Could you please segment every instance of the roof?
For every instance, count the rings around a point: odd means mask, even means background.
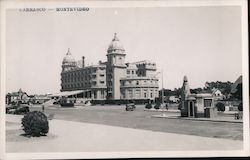
[[[128,77],[119,79],[122,81],[129,80],[159,80],[157,78],[145,77],[140,77],[137,76],[133,77]]]
[[[90,69],[95,68],[106,68],[106,65],[102,63],[103,64],[89,65],[88,65],[83,68],[75,67],[74,69],[66,71],[64,71],[65,73],[69,72],[80,71],[81,69],[81,71]]]
[[[58,96],[59,97],[64,96],[68,96],[75,95],[81,93],[83,93],[88,91],[90,90],[79,90],[77,91],[67,91],[56,93],[49,96],[52,97],[57,97]]]
[[[242,84],[242,74],[234,83],[233,85],[232,83],[231,92],[232,93],[238,92],[237,91],[237,86],[240,84]]]
[[[118,38],[116,32],[114,35],[114,38],[113,38],[111,43],[108,48],[108,52],[112,51],[113,50],[120,50],[125,51],[122,44],[121,43]]]
[[[69,48],[68,47],[68,52],[67,52],[65,57],[63,59],[63,63],[75,63],[75,60],[71,53]]]
[[[208,93],[199,93],[201,94],[196,94],[196,97],[212,97],[212,94]]]
[[[19,96],[19,94],[24,95],[24,94],[29,95],[25,92],[18,92],[20,91],[16,92],[8,93],[8,95],[13,96]]]
[[[221,91],[219,89],[215,88],[212,89],[212,94],[215,94],[218,90],[221,94]]]
[[[133,62],[130,64],[154,64],[156,63],[150,60],[143,60],[141,61]]]
[[[196,100],[196,98],[192,96],[188,96],[187,99],[190,100]]]

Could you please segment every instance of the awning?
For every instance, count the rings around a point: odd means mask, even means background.
[[[84,93],[89,91],[91,90],[83,90],[79,91],[67,91],[56,93],[49,96],[54,97],[60,97],[65,96],[65,97],[73,95],[78,95],[76,94]]]

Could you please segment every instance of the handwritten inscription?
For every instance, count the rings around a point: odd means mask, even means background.
[[[76,12],[89,11],[89,8],[87,7],[63,7],[59,8],[23,8],[19,9],[19,11],[24,12],[42,12],[49,11],[64,12]]]
[[[76,7],[70,8],[72,7],[67,7],[65,8],[56,8],[56,11],[89,11],[89,8],[85,7]]]

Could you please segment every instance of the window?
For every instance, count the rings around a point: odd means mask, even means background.
[[[130,74],[130,71],[127,71],[127,74]]]
[[[139,85],[139,81],[136,81],[136,85]]]
[[[104,74],[100,74],[100,77],[104,77]]]
[[[104,98],[104,91],[102,89],[101,94],[101,98]]]
[[[134,71],[132,71],[132,74],[134,74]]]
[[[94,91],[94,96],[95,100],[97,97],[97,93],[98,92]]]
[[[153,93],[151,91],[150,95],[152,99],[153,96]]]
[[[212,105],[212,99],[204,99],[204,107],[211,107]]]
[[[100,81],[101,84],[104,84],[104,81]]]
[[[135,94],[136,97],[134,98],[140,98],[141,97],[140,92],[140,90],[138,89],[136,89]]]
[[[144,93],[144,98],[147,98],[147,93]]]
[[[128,90],[129,92],[129,98],[132,99],[133,97],[133,95],[132,90]]]

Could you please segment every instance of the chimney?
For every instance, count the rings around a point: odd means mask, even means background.
[[[85,66],[85,58],[86,57],[82,56],[82,68],[86,67]]]

